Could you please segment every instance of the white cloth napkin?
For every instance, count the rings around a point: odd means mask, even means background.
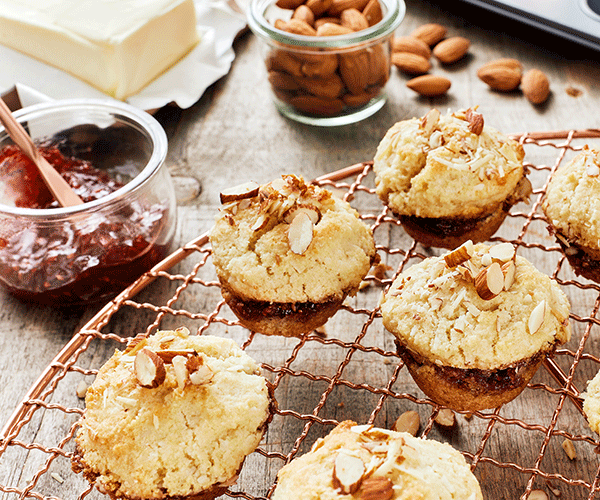
[[[182,60],[139,92],[125,101],[144,110],[152,110],[173,102],[183,109],[190,107],[201,97],[207,87],[228,73],[235,56],[232,44],[238,33],[246,27],[246,20],[242,11],[233,1],[219,0],[195,0],[197,12],[197,24],[201,39],[200,43]],[[53,99],[74,98],[110,98],[105,94],[84,82],[60,70],[4,46],[0,46],[0,59],[2,66],[0,73],[0,94],[20,84],[22,88],[34,89],[40,93]]]

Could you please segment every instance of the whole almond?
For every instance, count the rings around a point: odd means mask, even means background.
[[[331,5],[333,0],[306,0],[305,5],[311,9],[316,17],[320,17],[329,9]]]
[[[411,32],[410,36],[417,38],[423,41],[431,47],[435,45],[439,42],[445,37],[447,32],[446,28],[439,24],[435,23],[429,23],[422,25]]]
[[[298,19],[291,19],[288,21],[283,23],[277,23],[275,27],[282,30],[293,34],[309,36],[314,36],[318,34],[315,29],[305,21]]]
[[[349,53],[340,55],[339,68],[339,72],[349,92],[355,95],[363,93],[369,84],[370,80],[370,70],[371,66],[370,55],[366,50],[358,50]]]
[[[416,54],[428,59],[431,57],[431,50],[428,44],[419,39],[409,36],[404,36],[400,37],[394,37],[391,42],[392,52],[408,52]]]
[[[299,88],[298,84],[290,74],[283,72],[270,70],[268,73],[268,79],[271,85],[275,88],[282,90],[295,90]]]
[[[342,99],[345,104],[350,107],[358,107],[363,105],[367,103],[379,94],[380,88],[378,87],[372,90],[357,95],[348,93],[342,96]]]
[[[331,116],[339,114],[344,107],[344,102],[340,99],[328,99],[310,95],[299,95],[291,98],[289,102],[291,105],[301,111],[321,116]]]
[[[521,85],[522,90],[526,98],[533,104],[540,104],[546,101],[550,93],[550,88],[549,81],[545,73],[537,69],[531,69],[524,74],[522,78]]]
[[[369,0],[332,0],[331,5],[328,10],[328,15],[333,16],[340,16],[341,12],[347,9],[352,8],[359,9],[357,10],[362,11],[367,4]]]
[[[283,50],[272,50],[266,60],[267,70],[284,71],[295,76],[302,76],[302,62],[291,55],[290,52]]]
[[[491,61],[485,64],[482,68],[498,67],[498,66],[511,68],[512,69],[518,70],[522,72],[523,67],[521,63],[517,59],[511,58],[500,58]]]
[[[324,24],[328,23],[339,24],[340,24],[340,19],[336,17],[321,17],[317,19],[316,20],[314,25],[315,29],[317,29]]]
[[[463,58],[467,53],[470,46],[470,41],[464,37],[456,36],[445,39],[438,43],[433,50],[433,54],[442,64],[451,64]]]
[[[365,7],[362,12],[368,23],[370,27],[380,22],[383,18],[383,14],[381,6],[379,0],[369,0],[368,4]]]
[[[319,26],[316,32],[316,36],[335,36],[348,34],[354,32],[353,30],[347,27],[332,23],[326,23]]]
[[[407,82],[406,86],[412,90],[423,96],[433,97],[445,94],[451,86],[451,81],[444,77],[436,75],[423,75],[412,79]]]
[[[429,60],[419,55],[408,52],[394,52],[391,57],[391,61],[397,68],[406,73],[417,75],[427,73],[431,67]]]
[[[365,29],[369,27],[369,24],[364,14],[355,8],[349,8],[341,12],[340,17],[340,22],[341,26],[346,27],[354,31],[360,31]]]
[[[517,88],[521,81],[521,71],[517,69],[506,66],[483,66],[478,70],[477,75],[481,80],[494,90],[505,92],[511,91]]]
[[[369,89],[373,92],[373,87],[378,86],[376,87],[382,86],[387,82],[390,72],[390,61],[387,55],[387,52],[381,43],[368,48],[364,50],[368,55],[369,63],[368,76],[367,80]]]
[[[296,77],[295,79],[298,85],[310,93],[316,96],[330,99],[334,99],[341,95],[341,94],[344,89],[344,84],[338,74],[334,73],[325,78],[300,78]]]
[[[318,77],[322,78],[327,77],[335,72],[338,66],[338,58],[337,54],[329,54],[321,53],[319,58],[315,57],[302,63],[301,70],[303,75],[309,77]]]
[[[297,7],[292,16],[293,19],[298,19],[305,22],[312,27],[314,27],[315,20],[315,16],[312,10],[305,5],[301,5]]]
[[[302,4],[304,0],[277,0],[276,2],[276,6],[282,9],[286,9],[293,10],[295,9]]]

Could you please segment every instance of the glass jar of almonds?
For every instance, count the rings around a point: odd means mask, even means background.
[[[275,104],[283,115],[300,122],[323,126],[333,126],[354,123],[372,115],[384,105],[386,98],[384,88],[390,76],[390,43],[394,32],[404,17],[405,7],[403,0],[252,0],[249,7],[248,22],[251,29],[262,41],[261,47]]]

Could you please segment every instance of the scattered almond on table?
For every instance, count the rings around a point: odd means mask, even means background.
[[[442,430],[452,430],[456,425],[456,418],[454,413],[451,409],[447,408],[442,408],[444,409],[440,409],[434,419],[435,424],[439,426]]]
[[[401,414],[395,422],[393,426],[393,430],[397,432],[407,432],[412,435],[416,436],[420,427],[420,417],[418,413],[412,409]]]
[[[421,96],[432,97],[444,95],[451,88],[451,81],[443,76],[428,74],[432,67],[430,60],[433,55],[443,65],[451,65],[461,60],[468,54],[471,44],[469,39],[461,36],[451,36],[447,38],[448,29],[438,23],[426,23],[416,28],[407,36],[394,37],[391,44],[392,62],[402,73],[415,77],[406,82],[406,86]],[[500,92],[511,92],[520,88],[524,96],[534,105],[541,104],[547,100],[550,94],[550,84],[547,75],[538,69],[531,69],[524,73],[523,66],[520,61],[514,58],[500,58],[482,65],[477,72],[477,76],[493,90]]]

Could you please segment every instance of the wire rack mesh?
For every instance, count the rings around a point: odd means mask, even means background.
[[[239,481],[222,498],[269,499],[273,493],[278,469],[295,457],[307,451],[317,438],[325,435],[339,422],[347,419],[389,428],[399,415],[408,410],[417,410],[421,419],[420,436],[448,442],[462,452],[480,482],[486,499],[527,499],[533,489],[543,489],[551,499],[594,499],[600,491],[600,440],[589,428],[581,409],[581,392],[600,367],[599,333],[600,285],[575,276],[560,248],[549,235],[540,206],[549,180],[559,166],[591,140],[600,137],[598,129],[516,135],[524,146],[534,191],[529,204],[516,205],[492,241],[511,241],[521,254],[558,281],[572,303],[571,319],[573,334],[571,341],[546,362],[522,394],[512,402],[494,410],[456,414],[456,425],[451,429],[436,426],[435,417],[441,408],[420,392],[397,355],[392,336],[384,330],[377,305],[382,292],[398,272],[439,250],[421,247],[405,234],[398,220],[383,206],[375,194],[371,162],[354,165],[314,180],[348,200],[373,229],[382,264],[369,272],[358,295],[348,300],[324,328],[299,338],[268,337],[243,329],[222,300],[206,234],[181,247],[98,312],[55,357],[7,421],[0,436],[0,492],[2,499],[96,499],[105,498],[70,468],[74,437],[84,405],[76,390],[90,383],[104,361],[136,334],[186,326],[194,333],[233,337],[262,367],[276,398],[274,417],[258,449],[247,458]],[[576,457],[566,454],[574,449]]]

